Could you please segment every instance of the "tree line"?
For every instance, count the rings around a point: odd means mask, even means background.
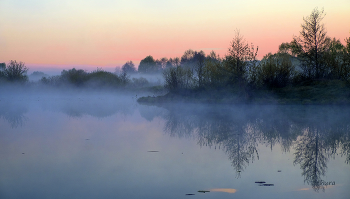
[[[137,69],[132,61],[126,62],[121,69],[117,66],[115,74],[99,69],[90,73],[83,70],[72,69],[67,71],[62,71],[61,75],[42,79],[43,83],[55,85],[68,82],[78,86],[90,84],[86,82],[95,82],[97,86],[106,85],[115,85],[122,86],[132,81],[128,75],[136,73],[145,74],[162,74],[165,80],[164,87],[168,89],[170,93],[183,93],[201,90],[212,90],[229,89],[233,92],[248,95],[252,90],[282,88],[288,86],[296,86],[308,81],[335,80],[350,82],[350,37],[345,40],[345,45],[338,39],[329,37],[322,21],[325,15],[324,11],[315,8],[309,16],[303,18],[300,35],[293,38],[291,42],[282,43],[277,53],[265,55],[262,60],[257,60],[258,48],[247,42],[237,30],[226,56],[220,57],[213,51],[207,55],[202,51],[187,50],[181,57],[155,59],[150,55],[142,59]],[[0,63],[0,81],[19,81],[24,82],[28,80],[26,73],[28,71],[23,62],[10,61],[8,65]],[[146,79],[136,79],[133,81],[143,84]]]
[[[345,45],[342,44],[339,39],[328,37],[326,30],[322,21],[325,15],[323,10],[319,11],[316,7],[309,16],[303,18],[302,28],[299,36],[293,38],[291,42],[282,43],[279,47],[278,52],[274,54],[270,53],[264,56],[262,60],[256,60],[258,49],[252,44],[248,44],[238,30],[232,41],[227,55],[223,58],[218,57],[213,51],[207,56],[202,52],[193,51],[184,55],[181,59],[179,66],[166,68],[163,72],[165,80],[165,86],[171,93],[185,93],[189,90],[206,90],[216,88],[226,88],[233,89],[246,95],[252,90],[264,88],[272,89],[298,85],[303,82],[308,81],[335,80],[340,80],[350,82],[350,38],[345,39]]]
[[[142,87],[151,85],[149,81],[145,78],[141,77],[137,78],[131,78],[126,72],[116,73],[108,72],[98,68],[90,73],[85,70],[72,68],[74,69],[63,70],[60,75],[49,76],[41,72],[35,71],[32,75],[42,76],[43,77],[39,80],[39,84],[56,87],[64,87],[71,86],[81,88],[85,87],[92,88],[114,88],[135,87]],[[0,63],[0,85],[6,85],[6,83],[16,83],[23,84],[28,82],[28,78],[27,73],[28,69],[23,62],[19,62],[12,60],[6,65],[5,63]]]

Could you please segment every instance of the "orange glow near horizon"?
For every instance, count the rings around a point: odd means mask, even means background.
[[[238,191],[236,189],[228,188],[218,188],[214,189],[210,189],[210,191],[215,192],[220,192],[231,193],[235,193]]]
[[[288,0],[284,1],[272,0],[267,0],[263,2],[255,0],[239,1],[218,0],[214,1],[209,0],[203,1],[196,0],[189,2],[180,0],[167,2],[155,0],[149,3],[139,0],[111,2],[106,0],[85,2],[81,1],[53,0],[49,2],[41,0],[21,4],[17,1],[3,0],[0,4],[0,16],[2,20],[0,24],[0,62],[7,62],[11,60],[22,61],[32,66],[65,66],[84,65],[104,67],[120,66],[131,59],[135,64],[150,54],[156,59],[164,57],[181,57],[186,50],[191,49],[208,53],[213,50],[222,57],[225,55],[235,34],[235,30],[239,29],[247,42],[259,47],[258,59],[270,52],[275,53],[282,42],[290,42],[294,36],[298,36],[303,17],[308,16],[315,7],[324,8],[326,15],[323,21],[328,31],[328,36],[336,38],[343,42],[345,38],[350,37],[350,28],[348,24],[350,20],[350,2],[345,0],[335,0],[331,2],[324,0],[311,0],[306,3],[300,0]]]

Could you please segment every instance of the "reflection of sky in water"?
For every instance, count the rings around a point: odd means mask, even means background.
[[[24,125],[15,128],[4,118],[0,118],[0,159],[0,198],[159,198],[180,198],[200,196],[206,198],[347,198],[350,193],[350,165],[344,163],[345,157],[336,156],[328,161],[326,174],[323,178],[324,181],[336,181],[336,186],[327,186],[324,192],[315,192],[312,187],[304,182],[300,165],[293,165],[295,149],[292,147],[289,152],[283,152],[280,144],[275,144],[272,149],[266,144],[259,143],[257,147],[259,158],[248,164],[238,178],[227,153],[215,146],[200,146],[198,139],[195,135],[180,138],[171,136],[163,131],[167,116],[163,117],[160,108],[138,105],[133,109],[127,112],[117,111],[110,116],[97,118],[88,114],[78,117],[67,116],[66,112],[54,111],[59,109],[43,108],[34,102],[24,114],[27,119]],[[261,187],[254,181],[264,181],[275,185],[270,187]],[[144,116],[146,111],[159,113],[160,117]],[[200,193],[199,190],[207,190],[211,192]],[[186,194],[195,194],[195,196],[186,196]],[[146,151],[160,151],[151,153]],[[139,110],[144,111],[140,114]]]

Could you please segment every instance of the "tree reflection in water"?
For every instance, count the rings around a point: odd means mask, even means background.
[[[197,109],[195,108],[189,109],[187,107],[181,111],[181,108],[169,109],[169,113],[164,116],[166,120],[164,131],[171,136],[186,137],[197,137],[199,146],[214,146],[222,149],[227,153],[236,172],[236,176],[240,177],[242,171],[247,167],[250,162],[252,162],[259,157],[257,149],[257,136],[255,124],[249,122],[250,118],[245,118],[246,114],[231,114],[231,112],[220,110],[213,109],[205,111],[201,108]],[[243,111],[238,109],[234,111]]]
[[[325,190],[324,186],[322,185],[322,181],[321,177],[325,175],[327,167],[327,163],[328,159],[326,152],[328,147],[326,143],[324,138],[320,137],[320,132],[316,129],[309,128],[304,130],[304,134],[300,136],[296,142],[296,148],[294,164],[299,164],[303,172],[302,173],[306,182],[312,186],[315,191],[317,191],[320,189]]]
[[[23,105],[19,104],[18,104],[14,106],[11,105],[7,102],[2,102],[0,106],[0,119],[1,117],[4,119],[10,124],[11,128],[15,128],[24,126],[26,119],[25,114],[27,111],[27,107]]]
[[[190,107],[182,105],[183,106],[169,106],[165,108],[169,111],[161,115],[165,120],[165,124],[164,131],[171,136],[182,137],[192,137],[198,140],[198,145],[219,148],[225,151],[229,158],[238,178],[241,174],[250,163],[259,158],[259,154],[257,148],[258,144],[262,144],[272,149],[277,143],[281,146],[283,152],[288,152],[294,147],[295,153],[294,165],[299,165],[301,169],[306,183],[312,186],[315,191],[324,190],[325,186],[322,178],[325,176],[327,169],[327,163],[330,158],[334,158],[338,154],[346,157],[346,163],[348,164],[350,160],[350,145],[349,141],[350,123],[350,112],[348,107],[328,107],[300,106],[263,106],[259,107],[247,106],[236,107],[214,106],[207,108],[200,106],[194,106]]]

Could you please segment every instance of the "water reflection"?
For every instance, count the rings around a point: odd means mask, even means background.
[[[65,97],[55,101],[49,100],[44,100],[41,106],[44,110],[55,111],[61,112],[71,117],[75,117],[79,118],[85,115],[89,115],[98,118],[103,118],[112,116],[119,113],[124,115],[128,115],[132,114],[136,107],[135,101],[131,99],[131,96],[105,95],[96,95],[98,96],[83,94],[85,95],[81,95],[70,97]]]
[[[137,105],[131,96],[95,95],[80,95],[71,96],[53,96],[49,97],[33,96],[24,103],[20,100],[14,101],[8,100],[6,103],[3,99],[0,103],[0,116],[14,128],[26,125],[26,113],[31,111],[32,107],[36,108],[32,115],[36,115],[38,110],[57,112],[64,116],[81,118],[87,115],[96,118],[102,118],[109,117],[115,114],[128,115],[133,115],[135,110],[139,110],[140,115],[148,121],[146,126],[159,117],[165,119],[157,121],[162,124],[163,131],[172,137],[196,139],[198,146],[205,146],[224,151],[230,161],[237,178],[244,178],[249,166],[255,161],[264,159],[260,150],[262,145],[270,150],[276,150],[280,145],[282,153],[288,153],[292,151],[294,165],[300,169],[306,184],[310,184],[315,191],[325,190],[327,184],[332,178],[327,179],[327,166],[332,158],[345,155],[345,164],[350,163],[350,108],[346,107],[304,106],[226,106],[168,105],[160,107]],[[138,134],[130,134],[136,137],[141,135],[148,138],[144,133]],[[127,136],[135,130],[125,131]],[[125,126],[124,130],[128,130],[131,126]],[[143,141],[137,144],[142,146]],[[143,125],[140,129],[146,128]]]
[[[235,171],[238,179],[250,163],[259,158],[259,153],[257,149],[259,144],[264,145],[272,150],[276,144],[280,144],[282,152],[288,152],[293,148],[294,152],[294,165],[299,166],[304,177],[305,183],[310,184],[315,191],[324,190],[326,185],[324,179],[327,169],[327,164],[330,158],[334,158],[338,155],[346,156],[346,162],[348,165],[350,158],[350,146],[349,142],[350,122],[350,112],[348,107],[302,106],[263,106],[259,107],[247,106],[236,107],[214,106],[204,108],[203,106],[166,106],[167,112],[159,115],[165,119],[165,123],[164,132],[174,137],[191,137],[197,139],[200,146],[208,146],[225,151]]]
[[[257,146],[256,137],[256,131],[251,124],[250,119],[245,117],[247,116],[237,112],[237,114],[230,114],[233,112],[220,110],[219,106],[213,109],[202,109],[202,107],[191,108],[185,107],[183,110],[180,106],[176,108],[170,108],[168,113],[164,117],[166,120],[164,131],[172,136],[185,137],[192,137],[194,136],[198,138],[198,144],[201,146],[212,146],[216,148],[220,148],[227,153],[236,172],[236,176],[240,177],[241,173],[247,166],[251,162],[256,158],[258,159],[259,157],[256,147]],[[237,109],[236,111],[241,111]]]
[[[304,134],[300,136],[296,143],[296,148],[294,164],[299,164],[302,170],[302,174],[304,177],[306,183],[311,185],[316,192],[320,189],[324,190],[325,188],[322,183],[322,176],[325,176],[326,171],[327,167],[327,163],[329,155],[327,155],[327,151],[329,148],[326,142],[326,138],[321,136],[319,129],[313,129],[309,128],[305,130]]]
[[[24,126],[25,122],[27,119],[25,116],[28,110],[27,106],[25,104],[15,103],[17,104],[12,104],[11,101],[7,101],[1,100],[0,107],[0,118],[2,118],[8,122],[12,128],[15,128]]]
[[[26,96],[22,95],[16,95],[5,97],[0,99],[0,117],[4,118],[11,126],[12,128],[23,127],[27,119],[25,116],[29,108],[38,108],[45,111],[61,112],[70,117],[80,118],[87,115],[97,118],[102,118],[109,117],[116,114],[121,114],[125,116],[131,114],[136,110],[137,106],[135,99],[133,99],[131,95],[101,94],[97,95],[86,93],[72,95],[64,94],[62,95],[54,94],[46,96],[47,95],[30,95]]]

